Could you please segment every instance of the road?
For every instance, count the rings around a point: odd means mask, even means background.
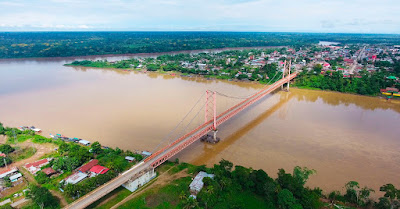
[[[352,67],[350,69],[350,74],[354,74],[354,72],[358,64],[358,61],[362,58],[362,54],[363,55],[366,48],[366,46],[364,46],[359,53],[357,57],[354,61]]]
[[[107,183],[101,186],[70,204],[64,208],[75,209],[81,209],[86,207],[117,188],[139,173],[151,167],[156,167],[158,166],[200,138],[212,130],[213,126],[213,121],[211,120],[196,129],[183,136],[174,142],[158,151],[153,154],[127,171],[126,171]],[[220,114],[216,119],[217,126],[226,121],[247,107],[256,102],[268,94],[275,90],[288,81],[288,78],[284,78],[265,88],[253,95],[231,108]],[[293,73],[290,77],[290,80],[297,76],[297,73]]]

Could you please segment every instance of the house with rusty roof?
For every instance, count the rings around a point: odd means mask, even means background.
[[[27,169],[27,170],[33,174],[36,174],[39,170],[40,172],[41,167],[45,166],[45,165],[49,164],[49,163],[51,159],[52,158],[45,158],[47,159],[43,159],[32,163],[28,163],[23,166]]]
[[[96,159],[94,159],[85,164],[81,166],[78,170],[78,171],[82,173],[86,173],[93,167],[98,164],[98,160]]]

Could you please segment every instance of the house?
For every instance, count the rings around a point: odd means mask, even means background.
[[[88,171],[94,166],[98,164],[98,160],[96,159],[94,159],[90,161],[79,168],[78,171],[82,173],[86,173]]]
[[[149,156],[153,153],[146,151],[142,151],[142,155]]]
[[[103,166],[97,165],[93,166],[90,170],[91,174],[91,176],[95,176],[101,174],[105,174],[108,170],[109,172],[109,169]]]
[[[8,169],[0,173],[0,179],[1,179],[13,173],[18,171],[19,170],[15,167]]]
[[[36,174],[39,170],[40,172],[41,167],[45,166],[46,165],[50,162],[51,159],[49,158],[45,159],[43,159],[35,162],[33,163],[28,163],[24,165],[26,166],[24,166],[27,170],[33,174]]]
[[[21,176],[22,178],[22,174],[20,173],[16,173],[18,174],[15,174],[9,177],[10,181],[13,182],[17,181]]]
[[[46,168],[41,171],[46,174],[48,176],[50,176],[56,173],[56,171],[50,167]]]
[[[126,156],[125,159],[129,161],[130,162],[131,162],[135,160],[135,158],[130,156]]]
[[[65,180],[65,184],[75,184],[81,181],[87,177],[88,175],[84,173],[77,172],[73,174],[66,178],[68,179]]]
[[[200,171],[196,176],[189,186],[190,190],[190,193],[195,196],[196,195],[200,192],[204,185],[203,179],[206,177],[213,178],[214,178],[214,174],[207,174],[206,172],[202,171]]]
[[[81,140],[79,141],[77,142],[83,145],[88,146],[90,145],[90,142],[86,140]]]
[[[200,63],[198,64],[197,64],[200,70],[205,70],[205,69],[207,65],[205,64]]]

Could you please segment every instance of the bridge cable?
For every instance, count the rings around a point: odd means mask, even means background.
[[[189,115],[199,103],[202,99],[206,93],[203,93],[195,104],[190,110],[183,118],[175,127],[175,128],[170,131],[160,142],[154,149],[152,153],[158,149],[162,143],[166,141],[171,135],[173,132],[177,130],[177,129]]]
[[[178,136],[180,136],[185,133],[185,132],[187,129],[191,124],[196,117],[197,119],[197,117],[202,110],[203,110],[205,106],[202,106],[202,107],[191,120],[186,127],[182,130]]]
[[[222,93],[221,93],[217,91],[215,91],[218,95],[223,96],[228,98],[239,99],[246,99],[254,95],[254,93],[247,96],[232,96]],[[273,81],[278,74],[279,72],[278,70],[273,77],[274,78],[270,79],[268,83],[264,85],[270,85],[271,81]],[[211,89],[210,91],[212,91]]]

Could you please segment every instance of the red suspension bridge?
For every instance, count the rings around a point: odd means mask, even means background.
[[[127,171],[93,191],[87,194],[66,207],[67,208],[85,208],[102,197],[114,190],[123,184],[131,180],[139,177],[149,170],[155,168],[175,155],[183,150],[194,142],[203,137],[207,137],[207,133],[213,133],[208,137],[215,141],[217,140],[216,134],[219,126],[245,109],[280,87],[283,89],[283,85],[287,83],[287,90],[289,90],[289,85],[290,81],[297,76],[297,73],[290,74],[291,64],[285,64],[284,68],[282,72],[282,78],[272,84],[265,87],[256,93],[247,97],[242,101],[230,108],[217,115],[217,94],[224,95],[219,93],[207,90],[206,95],[206,101],[203,107],[205,110],[204,123],[163,147]],[[278,73],[279,72],[271,79],[272,82]]]

